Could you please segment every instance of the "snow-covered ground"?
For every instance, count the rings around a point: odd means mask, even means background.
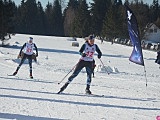
[[[101,43],[101,41],[96,40],[95,42],[99,47],[103,54],[101,59],[105,67],[102,64],[95,54],[96,67],[95,72],[95,78],[92,79],[91,92],[98,96],[89,96],[85,95],[86,77],[85,69],[77,76],[64,92],[64,94],[56,94],[59,90],[61,86],[65,83],[72,72],[64,79],[60,85],[59,83],[77,63],[80,57],[78,52],[81,46],[84,42],[84,39],[77,38],[80,47],[73,47],[72,42],[69,37],[38,36],[32,35],[39,50],[38,63],[33,62],[33,75],[34,79],[29,79],[29,66],[26,61],[22,66],[18,74],[14,77],[6,75],[8,74],[12,74],[18,65],[19,60],[17,60],[17,56],[21,47],[28,39],[29,35],[25,35],[17,34],[16,36],[12,36],[10,43],[10,47],[0,47],[0,120],[55,120],[63,119],[76,120],[156,120],[156,116],[160,116],[160,71],[159,66],[155,63],[156,53],[152,51],[143,50],[144,62],[145,60],[146,78],[145,76],[144,67],[136,64],[129,61],[129,57],[131,54],[133,48],[117,44],[112,45],[108,42]],[[111,73],[108,76],[106,70],[110,70]],[[146,79],[148,85],[146,88]]]

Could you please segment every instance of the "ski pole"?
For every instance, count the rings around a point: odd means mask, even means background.
[[[101,59],[99,59],[105,69],[106,69]],[[109,76],[109,72],[106,70],[108,74]]]
[[[64,77],[58,84],[59,84],[67,77],[69,73],[71,73],[73,69],[77,66],[78,63],[79,65],[79,63],[81,60],[82,59],[78,60],[80,61],[74,66],[73,67]]]

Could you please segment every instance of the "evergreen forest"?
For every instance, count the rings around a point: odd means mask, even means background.
[[[0,39],[4,41],[4,37],[8,34],[17,34],[15,33],[25,34],[42,35],[55,36],[85,37],[92,34],[110,39],[117,37],[124,38],[129,38],[127,27],[126,15],[125,10],[124,4],[129,6],[134,13],[137,19],[138,25],[139,27],[140,37],[142,37],[144,33],[145,26],[150,23],[153,23],[160,27],[160,6],[157,0],[153,0],[152,4],[147,4],[140,0],[126,0],[123,4],[121,0],[94,0],[90,3],[87,3],[87,0],[69,0],[67,3],[66,0],[54,0],[53,3],[48,2],[44,9],[40,1],[32,0],[21,0],[21,5],[15,5],[14,0],[0,0]]]

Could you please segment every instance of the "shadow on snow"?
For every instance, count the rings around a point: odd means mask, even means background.
[[[43,83],[58,83],[58,81],[53,82],[49,81],[44,81],[39,79],[35,79],[25,78],[27,79],[23,78],[19,78],[15,76],[11,77],[0,77],[1,78],[11,80],[15,80],[19,81],[17,80],[23,81],[36,82],[40,83],[38,82]]]
[[[1,87],[0,89],[5,90],[17,91],[24,92],[38,93],[41,94],[50,94],[54,95],[52,94],[59,95],[74,96],[84,97],[82,96],[86,97],[84,96],[88,97],[92,97],[99,98],[97,97],[104,98],[108,98],[119,99],[124,100],[122,99],[126,100],[141,101],[149,101],[156,102],[158,101],[154,98],[143,98],[145,99],[141,98],[143,99],[137,98],[129,98],[123,97],[113,96],[99,95],[98,94],[94,96],[93,94],[93,96],[91,95],[92,96],[84,94],[83,93],[79,94],[65,93],[59,94],[51,92],[47,92],[32,90],[26,90],[22,89],[10,88],[6,88],[2,87],[4,88]]]
[[[67,50],[62,50],[54,49],[42,48],[38,48],[38,51],[49,52],[54,52],[61,53],[74,54],[78,54],[79,56],[79,52],[75,51]],[[128,56],[120,55],[111,55],[104,54],[102,55],[108,57],[112,57],[125,58],[130,58]],[[7,48],[17,49],[21,49],[21,46],[14,45],[12,46],[8,46]],[[95,55],[97,55],[96,53]]]
[[[29,100],[33,100],[38,101],[36,100],[41,101],[46,101],[64,104],[66,103],[69,104],[81,105],[96,106],[104,107],[109,108],[120,108],[127,109],[131,109],[135,110],[133,109],[140,110],[156,110],[154,111],[160,110],[160,108],[155,108],[139,107],[130,106],[114,105],[107,104],[95,103],[81,102],[75,101],[77,102],[73,101],[63,100],[49,99],[45,98],[29,97],[22,96],[8,95],[0,95],[0,97],[8,98],[21,99]],[[78,95],[81,96],[87,96],[85,95]],[[110,95],[108,98],[111,97]],[[76,96],[73,94],[72,94],[72,95]],[[57,93],[52,93],[55,94]]]
[[[24,115],[14,114],[4,113],[0,113],[0,118],[6,119],[10,119],[23,120],[63,120],[65,119],[52,118],[40,117],[32,116]]]

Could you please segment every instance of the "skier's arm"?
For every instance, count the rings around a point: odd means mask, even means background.
[[[36,45],[34,43],[34,45],[36,52],[36,56],[38,56],[38,49]]]
[[[83,44],[79,51],[80,55],[83,55],[83,52],[85,48],[85,44]]]
[[[97,45],[96,46],[96,51],[98,54],[98,58],[100,59],[102,55],[102,53]]]
[[[26,42],[22,47],[19,53],[20,56],[22,51],[26,45]]]

